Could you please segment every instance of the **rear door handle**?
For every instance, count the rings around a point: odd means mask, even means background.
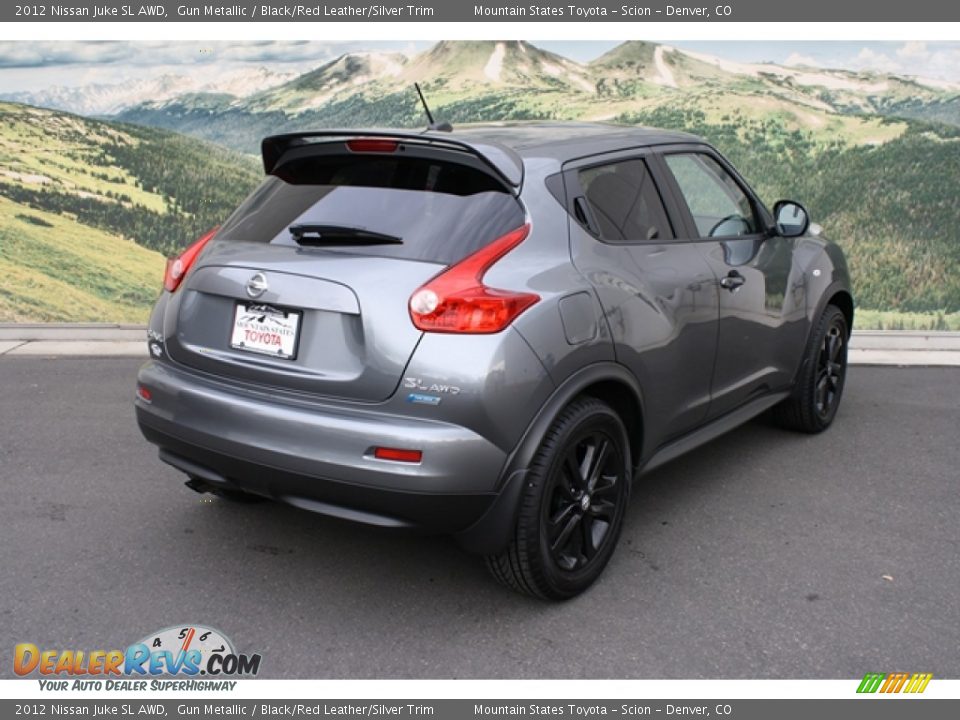
[[[746,278],[743,276],[736,270],[731,270],[728,274],[720,280],[720,286],[732,292],[736,290],[745,283]]]

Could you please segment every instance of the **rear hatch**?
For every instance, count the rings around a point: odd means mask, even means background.
[[[442,149],[411,142],[344,139],[297,146],[275,161],[268,177],[231,216],[205,248],[173,298],[166,316],[167,351],[174,361],[222,377],[319,395],[369,402],[387,399],[394,391],[422,333],[413,326],[407,309],[410,296],[434,275],[524,223],[523,208],[502,178],[479,157],[461,149]]]

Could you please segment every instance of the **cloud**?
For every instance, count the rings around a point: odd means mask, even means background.
[[[892,57],[881,51],[876,51],[870,48],[864,47],[857,54],[851,64],[851,69],[888,73],[897,72],[900,66]]]
[[[811,56],[793,52],[785,59],[784,64],[788,66],[799,66],[820,67],[821,63]]]
[[[0,42],[0,68],[29,68],[78,65],[123,65],[139,67],[152,67],[158,65],[210,65],[224,63],[260,63],[281,64],[319,62],[356,49],[391,49],[398,43],[369,43],[285,41],[219,42],[110,42]]]
[[[91,63],[103,63],[122,62],[129,54],[128,43],[102,42],[76,43],[44,42],[1,42],[0,47],[0,68],[37,67]]]
[[[927,43],[920,41],[911,41],[906,43],[896,50],[896,56],[903,58],[924,58],[929,57],[930,53],[927,47]]]
[[[864,46],[848,64],[849,69],[949,81],[955,83],[960,82],[960,46],[956,43],[930,43],[913,41],[904,43],[898,47],[876,49]]]

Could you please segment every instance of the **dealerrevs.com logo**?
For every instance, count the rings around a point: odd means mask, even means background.
[[[258,674],[262,658],[261,654],[242,654],[236,652],[231,641],[218,630],[200,625],[170,626],[151,634],[122,650],[42,649],[33,643],[18,643],[14,651],[14,672],[21,677],[39,674],[44,689],[60,690],[73,689],[147,690],[147,680],[119,680],[114,678],[151,678],[149,689],[205,690],[232,689],[236,682],[221,682],[222,678],[253,677]],[[186,678],[192,682],[152,680],[161,677]],[[53,680],[56,676],[73,678],[72,682],[67,680]],[[201,676],[210,680],[196,681]]]

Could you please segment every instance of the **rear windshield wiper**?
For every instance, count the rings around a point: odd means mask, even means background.
[[[303,246],[358,245],[402,244],[402,239],[397,237],[360,228],[321,224],[296,224],[289,227],[290,234],[297,243]]]

